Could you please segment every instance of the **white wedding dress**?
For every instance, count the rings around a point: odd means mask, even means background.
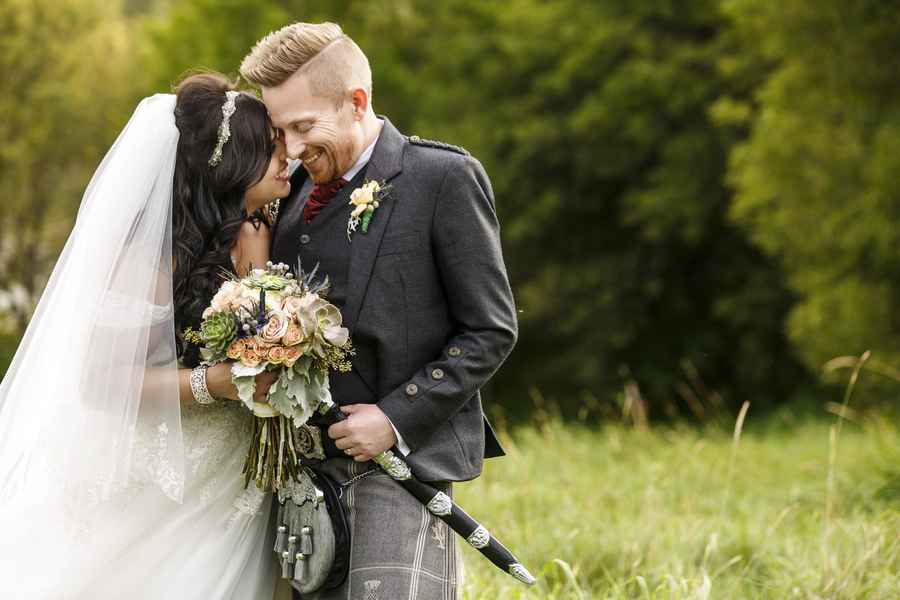
[[[59,551],[73,553],[53,561],[54,524],[45,522],[35,531],[35,516],[40,520],[42,500],[23,496],[15,505],[6,505],[0,515],[0,532],[4,549],[0,573],[0,597],[13,599],[158,600],[242,600],[273,599],[277,573],[273,530],[270,524],[271,497],[251,485],[245,491],[241,471],[250,437],[251,413],[239,402],[218,402],[211,405],[194,405],[181,409],[185,464],[184,502],[178,504],[153,485],[147,485],[153,460],[132,467],[132,480],[117,498],[110,500],[102,514],[93,516],[91,531],[71,546],[64,539],[66,531],[58,530]],[[153,458],[160,438],[156,427],[143,427],[139,422],[135,437],[136,454]],[[57,527],[79,527],[78,520],[61,521]],[[51,512],[57,504],[51,500]]]
[[[180,467],[170,461],[170,427],[155,414],[136,417],[131,445],[131,458],[126,484],[118,489],[93,488],[86,494],[65,497],[51,463],[66,453],[66,438],[55,439],[53,421],[43,434],[46,444],[32,455],[23,486],[0,506],[0,598],[30,599],[139,600],[272,600],[278,571],[274,549],[274,526],[270,523],[271,497],[251,484],[244,490],[242,470],[251,435],[252,413],[240,402],[223,400],[207,405],[192,404],[179,410],[184,472],[181,503],[171,497],[171,489],[157,483],[171,480]],[[106,294],[93,320],[104,324],[94,330],[118,334],[148,325],[151,339],[168,339],[163,328],[171,326],[170,307],[151,306],[114,293]],[[155,355],[147,358],[151,365],[170,351],[151,341]],[[108,418],[108,412],[92,410],[90,420],[96,423]],[[89,496],[103,494],[101,503]]]
[[[270,515],[272,500],[254,488],[244,490],[242,468],[250,437],[251,413],[239,402],[222,401],[209,405],[180,408],[172,286],[172,184],[179,133],[174,119],[175,96],[161,94],[144,100],[97,170],[84,196],[76,222],[0,388],[0,600],[272,600],[278,573]]]

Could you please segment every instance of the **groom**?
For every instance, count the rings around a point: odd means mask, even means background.
[[[459,591],[459,550],[454,532],[369,460],[396,445],[420,480],[436,482],[449,495],[452,482],[472,479],[481,474],[483,459],[504,454],[484,416],[478,389],[493,375],[513,347],[517,333],[516,315],[502,256],[490,182],[479,162],[460,148],[401,135],[386,117],[376,116],[371,105],[371,71],[363,51],[336,25],[295,23],[263,39],[242,62],[241,75],[261,89],[274,126],[281,131],[290,157],[303,161],[291,179],[293,193],[282,202],[272,244],[272,260],[296,265],[298,255],[306,271],[319,264],[320,279],[327,275],[332,285],[328,300],[340,309],[356,350],[352,371],[330,375],[332,397],[350,418],[326,429],[316,467],[342,484],[363,474],[345,489],[341,499],[351,528],[350,575],[341,587],[325,591],[316,598],[456,598]],[[370,214],[369,226],[351,228],[351,194],[371,180],[391,189]]]

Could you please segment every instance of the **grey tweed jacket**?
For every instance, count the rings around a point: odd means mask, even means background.
[[[500,248],[499,231],[489,179],[478,161],[459,149],[403,137],[385,117],[383,128],[365,172],[365,178],[394,185],[391,193],[374,213],[366,235],[353,233],[345,306],[339,306],[352,338],[367,341],[358,347],[352,364],[379,399],[377,403],[413,450],[406,460],[420,479],[435,481],[465,481],[480,475],[484,458],[504,454],[482,411],[479,389],[494,374],[514,345],[517,335],[516,311]],[[291,227],[298,222],[305,199],[296,197],[307,175],[301,167],[291,180],[294,196],[284,200],[273,239],[273,257],[296,255],[297,238]],[[347,204],[354,185],[347,185],[332,202]],[[321,264],[321,273],[328,273],[328,264]]]

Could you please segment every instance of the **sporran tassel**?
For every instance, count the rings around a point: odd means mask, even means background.
[[[282,553],[282,558],[283,578],[288,579],[292,579],[294,575],[294,564],[290,562],[291,554],[286,551]]]
[[[305,526],[301,529],[300,544],[300,552],[305,555],[311,555],[313,552],[313,547],[312,528],[309,526]]]
[[[286,525],[282,524],[277,527],[276,544],[274,549],[277,554],[282,555],[287,549],[287,537],[288,537]]]
[[[297,581],[301,582],[305,581],[307,574],[307,556],[301,553],[296,553],[296,562],[294,568],[294,575],[293,579]]]
[[[288,537],[288,546],[287,551],[291,557],[295,557],[299,550],[299,536],[293,534]]]

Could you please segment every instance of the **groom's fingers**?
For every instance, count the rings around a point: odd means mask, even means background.
[[[382,453],[396,443],[397,439],[389,420],[380,408],[374,405],[360,404],[341,407],[342,412],[349,415],[347,419],[329,427],[328,436],[335,440],[335,446],[341,450],[351,449],[354,459],[359,462],[369,460]]]

